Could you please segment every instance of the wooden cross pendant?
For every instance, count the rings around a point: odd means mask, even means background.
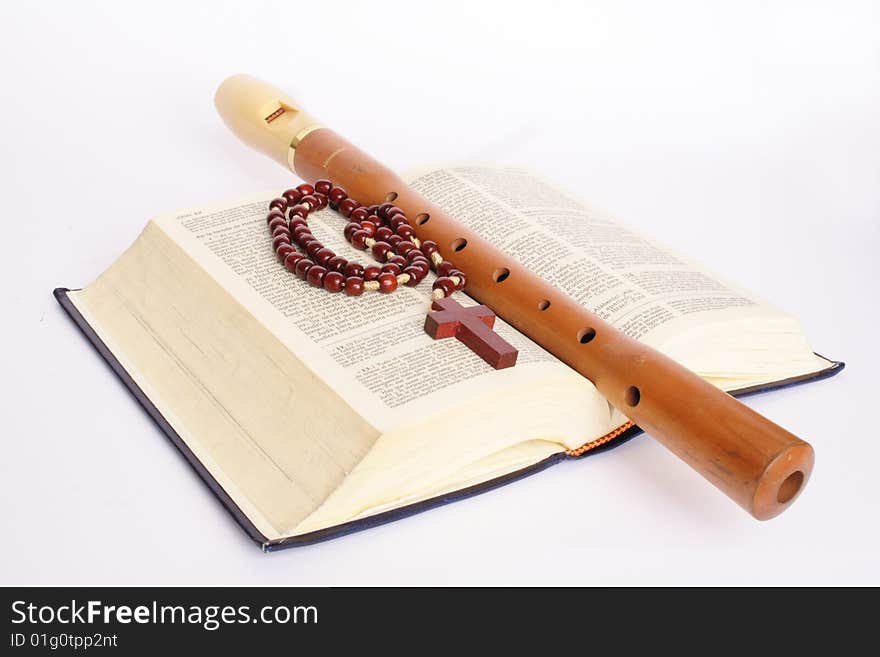
[[[450,297],[433,301],[432,308],[426,318],[424,329],[433,339],[455,337],[496,369],[512,367],[516,362],[518,351],[492,330],[496,316],[485,304],[466,308]]]

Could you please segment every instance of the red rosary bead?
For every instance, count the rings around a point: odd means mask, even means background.
[[[364,282],[363,278],[356,276],[351,276],[345,279],[345,293],[349,296],[358,296],[362,294],[364,290]]]
[[[327,195],[333,187],[332,182],[325,179],[316,181],[314,187],[315,191],[324,195]]]
[[[454,268],[454,265],[450,262],[444,260],[441,264],[436,267],[436,272],[438,276],[448,276]]]
[[[307,272],[306,279],[309,284],[315,287],[321,287],[323,283],[323,280],[327,272],[326,268],[315,263]]]
[[[299,202],[303,195],[303,193],[296,189],[287,189],[282,195],[285,200],[286,200],[288,205],[293,205]]]
[[[439,277],[433,283],[432,290],[441,289],[446,297],[450,296],[455,290],[455,285],[451,278],[447,277]]]
[[[379,275],[378,280],[380,287],[380,292],[385,293],[390,293],[397,289],[398,284],[396,275],[389,273],[383,273]]]
[[[304,279],[306,278],[307,273],[314,263],[306,257],[301,256],[298,262],[295,263],[294,272],[299,278]],[[287,257],[290,259],[291,255]]]
[[[365,230],[359,229],[352,234],[351,243],[355,248],[362,249],[366,248],[366,240],[371,237]]]
[[[312,194],[304,195],[300,200],[301,205],[308,205],[309,211],[316,210],[319,206],[319,202],[317,198]]]
[[[335,293],[341,291],[345,280],[344,276],[340,273],[336,271],[329,271],[324,275],[323,284],[325,290]]]
[[[349,219],[354,222],[360,222],[366,219],[370,215],[367,209],[362,207],[357,207],[349,214]]]
[[[277,250],[280,246],[284,244],[289,245],[291,244],[289,237],[284,235],[280,235],[275,237],[272,242],[273,250]]]
[[[284,257],[283,262],[286,268],[291,272],[296,273],[295,268],[298,262],[304,259],[303,255],[295,251],[293,251]]]
[[[371,250],[373,255],[375,259],[381,262],[385,262],[387,253],[392,250],[391,245],[386,242],[378,241],[373,244]]]
[[[366,267],[365,266],[364,277],[365,281],[372,281],[377,279],[382,272],[380,266],[371,265]]]
[[[288,255],[292,253],[296,253],[294,247],[290,244],[284,244],[276,249],[277,255],[280,261],[284,263],[285,259]]]
[[[341,256],[336,255],[328,261],[326,265],[329,270],[338,272],[342,273],[345,269],[348,264],[348,260]]]
[[[297,186],[296,189],[298,192],[304,196],[313,194],[315,192],[315,188],[311,185],[306,183],[304,183]]]
[[[335,258],[336,254],[332,250],[327,247],[325,247],[316,252],[315,257],[315,261],[329,270],[333,268],[328,266],[331,259]]]
[[[331,204],[337,205],[347,198],[347,192],[342,188],[337,186],[332,188],[328,194],[328,198]]]
[[[361,224],[350,222],[345,227],[343,231],[344,236],[350,243],[353,235],[355,231],[362,230]]]
[[[339,203],[339,212],[344,216],[348,218],[351,214],[360,204],[352,198],[347,198]]]

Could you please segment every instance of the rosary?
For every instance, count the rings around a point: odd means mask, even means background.
[[[302,184],[270,202],[267,218],[273,249],[286,268],[311,285],[333,293],[344,291],[347,296],[359,296],[366,292],[392,293],[401,285],[415,287],[424,279],[432,267],[437,276],[432,286],[431,307],[425,322],[425,331],[434,339],[456,337],[496,369],[511,367],[516,361],[518,351],[493,331],[495,316],[485,305],[464,307],[450,297],[467,285],[466,275],[439,254],[437,243],[429,240],[420,241],[404,211],[390,203],[366,206],[349,197],[346,191],[328,180],[319,180],[314,185]],[[306,222],[310,212],[329,206],[349,220],[342,233],[354,249],[369,250],[379,264],[365,266],[338,255],[315,238]]]

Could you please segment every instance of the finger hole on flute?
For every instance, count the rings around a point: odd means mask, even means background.
[[[634,407],[638,405],[640,401],[641,394],[639,388],[635,386],[631,386],[626,389],[624,395],[625,401],[630,407]]]
[[[398,194],[393,191],[388,193],[385,196],[385,202],[391,202],[395,201],[398,197]]]
[[[500,283],[504,281],[508,278],[510,274],[510,270],[502,267],[495,270],[493,274],[493,278],[495,282]]]
[[[420,226],[425,224],[430,220],[430,215],[426,213],[419,213],[415,218],[415,223]]]
[[[577,338],[580,343],[583,344],[589,343],[591,341],[596,337],[596,330],[590,327],[581,329],[578,333]]]
[[[538,309],[542,311],[546,311],[550,308],[551,304],[550,300],[546,299],[544,299],[538,302]]]
[[[453,251],[458,252],[462,251],[466,247],[468,243],[466,239],[462,238],[458,238],[451,243],[451,247]]]

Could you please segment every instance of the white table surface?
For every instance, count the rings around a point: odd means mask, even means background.
[[[154,2],[145,3],[3,3],[0,13],[3,248],[3,457],[0,461],[0,584],[799,584],[880,583],[880,444],[873,414],[877,407],[880,216],[880,9],[872,2],[586,3],[218,3]],[[64,315],[50,293],[55,286],[84,287],[127,247],[151,215],[221,197],[289,184],[283,169],[238,144],[214,114],[212,92],[225,75],[249,71],[293,92],[324,121],[397,168],[439,160],[477,159],[528,165],[799,316],[816,351],[849,363],[838,378],[750,399],[747,403],[813,443],[818,455],[814,477],[797,504],[773,522],[755,522],[652,440],[644,437],[598,457],[564,465],[479,497],[332,542],[266,556],[251,543]]]

